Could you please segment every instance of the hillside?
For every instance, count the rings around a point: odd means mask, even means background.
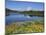
[[[32,11],[34,10],[27,11],[23,11],[19,12],[21,11],[11,10],[6,8],[5,10],[6,12],[6,16],[10,14],[8,13],[15,13],[26,14],[30,16],[44,16],[44,11]]]

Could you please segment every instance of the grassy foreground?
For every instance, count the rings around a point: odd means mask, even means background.
[[[34,22],[29,21],[25,22],[18,22],[10,24],[5,26],[6,30],[6,35],[15,34],[26,33],[30,33],[34,32],[32,33],[40,32],[44,32],[44,23],[42,22]]]

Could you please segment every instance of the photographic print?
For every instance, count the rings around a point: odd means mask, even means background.
[[[5,35],[20,34],[24,34],[35,33],[43,33],[44,31],[44,3],[42,2],[32,2],[20,1],[15,1],[9,0],[5,0]]]

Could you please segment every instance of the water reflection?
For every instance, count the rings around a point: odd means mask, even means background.
[[[20,14],[14,13],[10,13],[10,15],[8,16],[6,16],[6,23],[18,22],[25,21],[42,21],[43,19],[43,17],[33,16],[32,17],[28,15]]]

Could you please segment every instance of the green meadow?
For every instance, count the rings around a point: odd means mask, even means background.
[[[10,34],[8,35],[13,34],[18,34],[29,33],[33,33],[44,32],[44,23],[42,22],[37,22],[39,21],[35,22],[31,21],[26,21],[24,22],[15,22],[11,24],[6,26],[6,35]]]

